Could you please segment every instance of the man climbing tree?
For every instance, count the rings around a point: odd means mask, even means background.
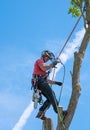
[[[56,84],[60,86],[62,85],[62,82],[59,82],[51,80],[48,79],[48,74],[50,74],[46,71],[56,66],[59,62],[56,58],[55,60],[55,57],[53,53],[47,50],[44,50],[41,55],[41,58],[37,59],[34,65],[34,69],[32,79],[32,85],[33,87],[35,92],[37,92],[37,88],[38,89],[40,90],[42,95],[46,98],[46,100],[42,105],[39,110],[38,114],[37,114],[36,118],[39,118],[44,120],[46,118],[45,115],[46,110],[51,106],[49,105],[52,105],[55,112],[58,113],[57,106],[58,108],[58,102],[57,100],[54,92],[49,84]],[[46,64],[46,61],[47,63],[50,59],[51,61],[53,58],[53,62],[50,64]],[[65,112],[67,111],[63,111],[63,114],[67,113]]]

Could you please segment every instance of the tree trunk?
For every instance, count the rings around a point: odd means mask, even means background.
[[[64,119],[64,120],[63,122],[66,128],[66,130],[68,130],[72,120],[75,113],[76,108],[79,100],[81,88],[80,83],[80,71],[82,63],[87,47],[90,40],[90,0],[85,0],[86,10],[86,19],[88,26],[86,29],[86,31],[80,47],[78,52],[75,52],[74,57],[73,73],[72,74],[72,92],[70,100],[68,107],[68,113]],[[64,130],[64,129],[65,128],[61,129]]]
[[[53,123],[51,118],[48,118],[44,120],[43,123],[42,130],[54,130],[53,127]]]

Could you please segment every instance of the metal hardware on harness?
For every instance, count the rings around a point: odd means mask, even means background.
[[[34,92],[33,93],[32,100],[34,103],[34,109],[36,109],[39,102],[40,106],[41,105],[43,104],[42,95],[41,89],[40,91],[38,88],[38,80],[42,78],[45,79],[47,78],[47,75],[42,76],[42,75],[33,74],[32,77],[32,85],[31,90],[33,87]]]
[[[36,110],[38,103],[41,104],[43,103],[42,96],[40,90],[37,89],[37,90],[33,92],[32,100],[34,103],[34,107]]]

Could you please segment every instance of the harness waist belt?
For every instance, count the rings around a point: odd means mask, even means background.
[[[47,76],[48,75],[43,75],[33,74],[32,77],[35,78],[46,78]]]

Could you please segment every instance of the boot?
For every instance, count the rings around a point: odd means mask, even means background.
[[[43,111],[39,111],[37,115],[36,114],[36,118],[41,118],[39,119],[45,120],[46,119],[45,112]]]

